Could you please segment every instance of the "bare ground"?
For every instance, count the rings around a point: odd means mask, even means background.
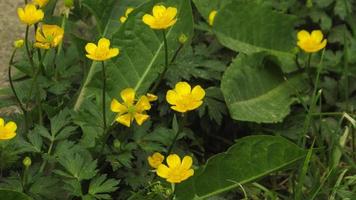
[[[0,16],[0,87],[7,84],[7,77],[6,72],[7,74],[8,63],[13,49],[12,45],[14,40],[24,38],[25,26],[20,23],[17,16],[17,11],[16,11],[18,7],[24,7],[24,0],[0,0],[0,11],[1,9]]]

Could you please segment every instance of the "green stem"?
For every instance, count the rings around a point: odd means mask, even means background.
[[[102,96],[102,106],[103,122],[103,135],[105,135],[107,127],[106,114],[106,71],[104,61],[102,61],[102,77],[103,81]]]
[[[180,134],[183,130],[185,123],[186,116],[183,112],[181,120],[179,122],[179,127],[177,132],[173,140],[172,141],[171,145],[170,145],[168,150],[166,156],[170,155],[170,153],[171,153],[176,142]]]
[[[35,69],[33,60],[32,55],[30,51],[28,43],[29,43],[28,39],[29,31],[29,26],[26,26],[25,41],[25,46],[27,55],[30,63],[34,73],[35,71]]]
[[[315,108],[317,101],[318,91],[320,76],[321,72],[323,68],[322,62],[323,60],[325,50],[323,50],[322,53],[320,61],[317,67],[317,73],[314,85],[314,89],[313,90],[311,104],[310,104],[306,118],[306,119],[304,122],[303,130],[302,135],[298,143],[302,145],[303,146],[305,145],[306,137],[306,136],[312,120],[312,114]],[[310,65],[310,61],[309,60],[308,65]],[[308,57],[311,58],[311,55]]]
[[[14,86],[11,74],[12,67],[13,61],[16,51],[16,49],[15,49],[12,54],[11,57],[9,64],[8,77],[10,84],[11,89],[15,97],[18,104],[24,115],[25,129],[26,133],[28,130],[27,113],[27,112],[18,96]]]
[[[166,36],[165,30],[162,30],[163,39],[164,43],[165,55],[165,64],[163,72],[161,73],[159,78],[158,81],[157,80],[155,84],[152,88],[150,92],[153,93],[155,92],[162,81],[166,72],[168,68],[169,63],[168,58],[168,44]]]
[[[51,141],[48,151],[47,152],[48,157],[51,153],[53,148],[54,142],[54,140],[53,135]],[[46,163],[47,165],[47,160],[44,160],[40,167],[39,173],[40,172],[41,174],[44,170]]]

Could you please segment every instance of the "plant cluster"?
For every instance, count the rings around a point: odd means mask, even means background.
[[[134,0],[130,1],[104,0],[25,0],[23,6],[17,9],[19,23],[26,24],[25,37],[14,42],[8,70],[9,87],[0,88],[1,99],[0,134],[0,199],[33,200],[77,199],[90,200],[113,199],[172,199],[179,200],[202,199],[309,199],[356,199],[356,115],[355,111],[356,101],[356,6],[352,0],[264,0]]]

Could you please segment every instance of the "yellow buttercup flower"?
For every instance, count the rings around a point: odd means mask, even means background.
[[[148,157],[148,161],[149,165],[153,168],[158,168],[159,164],[160,166],[164,160],[164,156],[158,152],[155,152],[153,155]]]
[[[151,27],[149,28],[156,29],[167,29],[167,28],[172,26],[176,23],[177,19],[176,18],[177,12],[177,8],[173,7],[170,7],[166,8],[165,6],[161,5],[158,5],[154,6],[152,11],[152,15],[148,14],[145,14],[142,19],[144,23]]]
[[[137,124],[140,125],[150,117],[146,113],[146,111],[150,110],[151,108],[150,102],[149,102],[148,98],[144,95],[139,98],[137,102],[135,102],[135,93],[134,89],[130,88],[125,88],[127,89],[122,90],[120,94],[121,97],[124,103],[120,103],[117,99],[113,99],[111,103],[111,111],[118,113],[116,120],[117,122],[129,127],[134,120],[136,120]]]
[[[117,48],[110,48],[110,42],[109,40],[105,38],[101,38],[98,43],[98,45],[97,45],[93,43],[88,43],[85,47],[87,53],[89,53],[85,55],[90,59],[96,61],[104,61],[116,56],[119,54],[119,49]]]
[[[181,162],[181,160],[179,156],[175,154],[171,154],[166,159],[168,166],[164,164],[159,165],[156,171],[157,175],[163,178],[167,181],[171,183],[179,183],[185,180],[194,175],[194,171],[191,167],[193,162],[192,157],[188,156],[185,156]]]
[[[297,45],[303,50],[308,53],[311,53],[316,52],[324,48],[326,48],[325,47],[327,43],[327,39],[324,39],[323,33],[319,30],[315,30],[310,33],[305,30],[302,30],[298,32],[297,36],[298,40]]]
[[[13,44],[15,48],[19,48],[23,47],[24,43],[24,40],[22,39],[21,39],[14,41],[14,43]]]
[[[191,87],[187,82],[178,82],[173,90],[169,90],[166,95],[166,99],[168,103],[172,105],[171,108],[176,111],[183,113],[197,108],[201,105],[202,105],[203,101],[202,101],[205,96],[205,91],[199,85],[194,87],[192,90]]]
[[[208,22],[210,26],[213,26],[214,22],[217,12],[216,10],[212,10],[209,15],[208,18]]]
[[[126,21],[129,15],[134,9],[135,8],[129,7],[128,7],[125,12],[125,15],[120,17],[120,22],[123,23]]]
[[[32,25],[39,22],[40,21],[44,18],[44,14],[42,10],[36,8],[36,6],[32,4],[28,4],[24,7],[26,8],[18,8],[17,10],[18,16],[21,22],[27,25]]]
[[[64,34],[64,30],[60,27],[56,25],[42,25],[42,27],[37,29],[35,37],[36,38],[36,42],[34,44],[35,47],[45,49],[53,48],[58,46],[61,42],[63,38]]]
[[[0,118],[0,140],[8,140],[14,138],[16,136],[16,132],[17,126],[15,122],[11,121],[5,124],[5,122],[3,118]]]
[[[42,7],[46,6],[49,1],[50,0],[33,0],[33,2],[36,6],[37,5],[42,8]]]

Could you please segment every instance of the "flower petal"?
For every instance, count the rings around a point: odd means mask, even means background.
[[[117,48],[113,48],[109,50],[109,55],[108,55],[110,58],[115,57],[119,54],[119,49]]]
[[[299,41],[304,41],[310,38],[310,36],[309,32],[306,31],[306,30],[302,30],[297,33],[297,37]]]
[[[166,7],[162,5],[157,5],[153,7],[152,13],[155,18],[159,18],[163,16],[161,15],[164,15],[166,11]]]
[[[205,92],[203,88],[200,86],[198,85],[194,87],[191,93],[192,93],[193,98],[196,100],[202,100],[205,96]]]
[[[0,127],[3,127],[5,122],[4,123],[4,119],[0,117]]]
[[[149,119],[149,115],[145,114],[136,113],[134,116],[135,120],[136,120],[137,124],[141,126],[143,123],[144,122],[148,119]]]
[[[181,165],[181,161],[180,157],[176,154],[172,154],[168,156],[166,162],[167,160],[167,163],[170,169],[171,168],[175,168],[180,166]]]
[[[184,113],[188,111],[188,108],[184,106],[178,105],[176,106],[171,106],[171,109],[176,111],[179,112]]]
[[[172,105],[176,105],[177,104],[177,100],[179,97],[177,93],[173,90],[168,90],[167,94],[166,95],[166,99],[168,103]]]
[[[136,108],[136,112],[140,113],[146,110],[150,110],[151,108],[151,106],[149,101],[147,97],[143,95],[143,97],[142,95],[138,101],[135,106]]]
[[[128,17],[128,15],[135,9],[131,7],[130,7],[128,8],[127,8],[125,12],[125,16]]]
[[[190,169],[186,171],[185,172],[182,178],[181,177],[181,181],[183,181],[194,175],[194,170],[192,169]]]
[[[122,90],[120,94],[122,99],[127,106],[130,105],[132,105],[134,101],[135,96],[135,92],[133,88],[127,88],[123,90]]]
[[[323,33],[319,30],[314,30],[313,32],[312,30],[311,37],[315,43],[320,43],[322,41],[323,37]]]
[[[195,102],[190,102],[188,106],[187,104],[188,110],[194,110],[201,106],[203,102],[204,101],[193,101]]]
[[[163,178],[167,178],[169,176],[170,172],[170,170],[166,165],[162,164],[160,165],[159,165],[156,171],[157,175]]]
[[[10,122],[7,123],[4,128],[8,131],[11,132],[15,132],[17,130],[17,126],[15,122],[10,121]]]
[[[116,121],[128,127],[130,127],[132,121],[132,117],[131,114],[127,113],[128,114],[121,115],[116,118]]]
[[[114,98],[111,102],[111,111],[116,112],[122,114],[126,112],[127,112],[128,108],[127,110],[127,107],[120,103],[115,99]]]
[[[143,22],[148,25],[151,26],[155,23],[155,19],[152,15],[146,14],[145,14],[142,19]]]
[[[187,170],[191,168],[193,161],[191,156],[185,156],[182,161],[181,165],[181,169],[183,169]]]
[[[88,43],[85,47],[86,52],[89,54],[94,54],[95,50],[96,52],[97,46],[97,45],[93,43]]]
[[[0,140],[8,140],[14,138],[16,136],[16,132],[3,132],[5,133],[0,133]]]
[[[109,40],[105,38],[101,38],[98,43],[98,48],[109,49],[110,45],[110,40]]]
[[[324,39],[320,45],[320,49],[322,49],[326,47],[327,43],[327,39]]]
[[[174,19],[176,17],[177,13],[177,8],[173,7],[168,7],[166,11],[167,17],[169,20],[170,21]]]
[[[178,82],[175,86],[174,90],[175,90],[178,95],[186,95],[190,93],[191,93],[191,86],[186,82]]]

